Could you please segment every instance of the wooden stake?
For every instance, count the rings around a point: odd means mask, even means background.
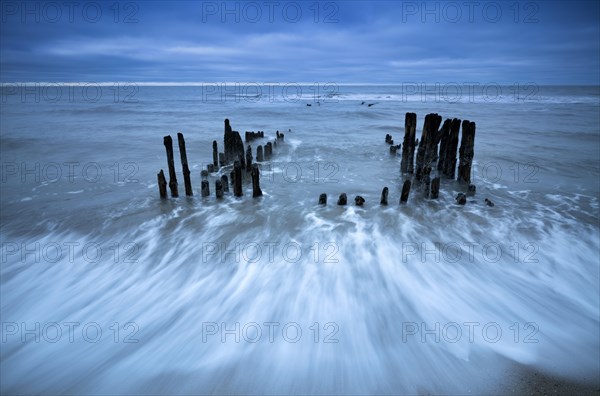
[[[223,198],[223,185],[221,180],[220,179],[216,179],[218,180],[215,180],[215,188],[216,198]]]
[[[234,169],[233,171],[234,175],[233,179],[234,183],[234,194],[237,198],[243,195],[242,186],[242,170],[241,166],[240,161],[236,160],[235,162],[234,160]]]
[[[475,131],[476,127],[475,123],[467,120],[464,120],[462,124],[462,134],[461,145],[459,151],[460,157],[458,171],[458,182],[471,183],[471,168],[474,155],[474,147]]]
[[[229,184],[227,175],[222,175],[221,177],[221,181],[222,187],[224,192],[229,192]]]
[[[174,162],[172,139],[170,135],[164,137],[164,145],[166,149],[167,155],[167,159],[169,171],[169,187],[171,191],[171,197],[178,197],[178,187],[175,169]]]
[[[258,166],[258,164],[253,164],[252,166],[252,170],[251,177],[252,175],[253,193],[253,198],[259,197],[262,196],[262,192],[260,186],[259,177],[260,179],[260,172]]]
[[[187,159],[186,148],[184,137],[182,133],[178,133],[178,142],[183,173],[184,178],[185,190],[186,196],[193,196],[193,194],[190,177],[190,171],[188,165]]]
[[[201,193],[202,197],[206,197],[210,195],[210,191],[208,179],[208,171],[206,170],[202,170],[201,173]]]
[[[439,196],[440,181],[440,177],[438,176],[433,179],[431,183],[431,193],[430,198],[435,199],[437,199]]]
[[[219,157],[217,141],[215,139],[213,142],[213,164],[215,169],[218,170],[219,168]]]
[[[342,206],[347,204],[347,197],[346,193],[341,193],[343,194],[340,194],[337,204]]]
[[[400,203],[405,203],[408,201],[411,185],[411,181],[409,180],[405,180],[403,186],[401,194]]]
[[[161,168],[161,170],[157,175],[158,184],[160,197],[163,199],[167,199],[167,184],[163,170]]]
[[[247,172],[251,172],[252,168],[252,161],[253,159],[251,146],[249,144],[246,151],[246,170]]]
[[[408,173],[412,174],[414,170],[414,160],[415,142],[416,126],[417,118],[416,113],[406,113],[405,120],[405,134],[403,143],[402,148],[401,171],[403,173]]]
[[[388,205],[388,194],[389,190],[388,187],[384,187],[382,191],[380,204],[383,205]]]
[[[326,205],[327,203],[327,194],[323,193],[319,195],[319,205]]]
[[[260,145],[258,145],[256,151],[257,158],[256,159],[257,162],[262,162],[264,161],[263,152],[263,147]]]

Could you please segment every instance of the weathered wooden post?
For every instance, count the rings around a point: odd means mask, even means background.
[[[347,204],[347,197],[346,193],[343,193],[339,196],[337,204],[342,206]]]
[[[207,164],[207,170],[209,173],[213,173],[215,172],[215,168],[213,164],[211,163],[209,164]]]
[[[167,159],[169,171],[169,187],[171,191],[171,197],[178,197],[178,187],[175,169],[174,162],[172,139],[170,135],[164,137],[164,145],[166,149],[167,155]]]
[[[221,180],[220,179],[216,179],[218,180],[215,180],[215,188],[216,198],[223,198],[223,185]]]
[[[355,199],[355,204],[358,206],[363,206],[365,202],[365,199],[361,196],[356,196]]]
[[[476,127],[475,123],[467,120],[464,120],[462,124],[462,134],[461,145],[459,151],[460,156],[459,160],[458,175],[458,182],[471,183],[471,168],[474,155],[474,145],[475,131]]]
[[[229,183],[227,175],[222,175],[221,177],[221,181],[222,187],[224,192],[229,192]]]
[[[249,144],[246,151],[246,170],[247,172],[251,172],[252,168],[252,161],[253,159],[251,146]]]
[[[401,194],[400,203],[405,203],[408,201],[411,185],[411,181],[409,180],[405,180],[403,186]]]
[[[414,160],[415,142],[416,126],[417,118],[416,113],[406,113],[405,120],[405,133],[404,140],[402,146],[401,173],[408,173],[412,174],[414,170]]]
[[[426,184],[429,182],[429,177],[433,163],[437,158],[437,148],[439,141],[439,136],[438,129],[442,119],[443,118],[436,113],[426,114],[422,134],[418,148],[416,160],[416,168],[415,179],[419,182],[425,180]]]
[[[327,203],[327,194],[323,193],[321,194],[320,194],[318,203],[320,204],[318,205],[326,205]]]
[[[230,181],[232,188],[235,186],[235,173],[233,169],[232,170],[230,173]]]
[[[259,197],[262,196],[262,192],[260,186],[259,180],[260,176],[260,171],[258,165],[259,164],[252,164],[252,170],[251,177],[252,175],[253,194],[253,198]]]
[[[455,199],[457,203],[457,204],[461,205],[465,205],[466,203],[466,195],[463,193],[458,193],[458,194]]]
[[[219,168],[219,157],[217,141],[215,139],[213,142],[213,163],[215,170],[218,170]]]
[[[242,170],[241,165],[239,160],[235,160],[237,161],[234,161],[234,169],[233,171],[234,175],[233,179],[234,185],[234,194],[237,198],[243,195],[242,186]]]
[[[494,203],[490,200],[487,198],[485,198],[484,202],[485,202],[487,206],[492,207],[494,206]]]
[[[388,187],[384,187],[382,191],[380,204],[383,205],[388,205],[388,195],[389,191]]]
[[[206,170],[202,170],[201,173],[201,193],[202,197],[206,197],[210,195],[210,191],[208,179],[208,171]]]
[[[391,145],[390,148],[390,154],[394,156],[397,154],[397,149],[398,147],[394,145]]]
[[[263,154],[263,147],[260,145],[258,145],[256,151],[257,158],[256,159],[257,162],[263,162],[264,159]]]
[[[218,156],[220,167],[224,167],[226,165],[225,154],[223,153],[219,153]]]
[[[227,164],[232,161],[236,158],[234,154],[234,138],[232,129],[230,125],[229,119],[225,119],[224,124],[225,122],[224,135],[224,149],[225,163]]]
[[[183,173],[184,178],[185,190],[186,196],[193,196],[193,194],[190,177],[190,171],[188,165],[187,159],[186,148],[184,137],[182,133],[178,133],[178,142]]]
[[[446,147],[446,152],[444,157],[443,172],[448,178],[453,179],[455,178],[456,161],[458,144],[460,128],[461,124],[461,120],[454,118],[451,123],[450,130]]]
[[[272,155],[272,144],[273,143],[269,142],[265,145],[264,159],[267,161],[271,159]]]
[[[163,170],[161,168],[161,170],[157,175],[158,184],[160,197],[164,199],[168,198],[167,197],[167,184]]]
[[[430,198],[433,199],[437,199],[439,196],[440,181],[440,177],[438,176],[434,178],[431,183],[431,193]]]

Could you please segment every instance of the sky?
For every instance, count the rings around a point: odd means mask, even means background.
[[[0,79],[3,83],[22,82],[116,82],[315,82],[395,84],[412,83],[475,83],[575,85],[600,85],[600,6],[598,1],[380,1],[288,1],[276,0],[225,2],[219,1],[122,1],[1,1]]]

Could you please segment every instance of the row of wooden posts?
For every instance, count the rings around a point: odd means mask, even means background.
[[[467,186],[466,193],[459,193],[455,198],[458,204],[465,205],[467,196],[475,196],[476,186],[471,183],[471,171],[474,154],[475,123],[468,120],[462,121],[462,136],[460,148],[458,148],[461,119],[446,119],[441,127],[442,117],[436,113],[426,114],[420,140],[416,139],[417,113],[407,112],[405,118],[405,131],[403,144],[394,145],[393,137],[387,133],[384,141],[390,145],[390,154],[395,156],[401,148],[400,172],[404,180],[399,203],[407,203],[412,184],[424,185],[425,196],[435,200],[439,197],[440,181],[440,174],[449,179],[454,179],[455,175],[457,159],[457,148],[459,153],[458,168],[458,181]],[[380,204],[387,205],[389,191],[388,187],[384,187],[381,194]],[[346,193],[342,193],[337,201],[338,205],[347,205]],[[364,197],[355,196],[355,205],[362,206],[365,202]],[[327,205],[327,194],[321,194],[319,198],[319,204]],[[494,206],[493,202],[486,198],[485,203],[489,206]],[[431,178],[433,168],[437,170],[435,177]],[[417,149],[415,162],[415,147]]]
[[[241,139],[239,132],[232,130],[228,119],[225,119],[224,146],[224,152],[218,152],[218,142],[213,140],[213,163],[207,165],[207,169],[201,171],[201,196],[210,196],[210,188],[208,178],[209,173],[213,173],[224,167],[232,164],[233,168],[230,174],[230,178],[223,174],[220,179],[215,180],[215,194],[216,198],[222,198],[225,192],[229,192],[229,180],[231,180],[234,195],[238,197],[243,195],[242,183],[244,170],[251,175],[253,188],[253,197],[263,196],[260,186],[260,172],[257,163],[253,163],[252,149],[250,145],[244,151],[244,144]],[[166,150],[169,179],[168,185],[172,197],[179,197],[172,139],[169,135],[164,137],[163,142]],[[177,133],[178,141],[185,187],[185,196],[193,196],[193,191],[191,183],[191,175],[187,158],[185,140],[182,133]],[[284,134],[277,131],[275,140],[264,145],[258,145],[256,149],[256,162],[270,161],[273,155],[273,147],[284,142]],[[167,182],[162,168],[157,176],[160,198],[167,198]],[[247,131],[244,136],[247,143],[259,138],[264,138],[264,131],[252,132]]]

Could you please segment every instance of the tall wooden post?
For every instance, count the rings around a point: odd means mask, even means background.
[[[263,162],[264,159],[263,154],[263,147],[260,145],[258,145],[256,151],[256,157],[257,155],[256,161],[259,162]]]
[[[400,203],[405,203],[408,201],[411,185],[411,181],[409,180],[405,180],[403,186],[401,194]]]
[[[193,194],[190,177],[190,171],[188,165],[187,159],[186,148],[184,137],[182,133],[178,133],[178,142],[183,172],[186,196],[193,196]]]
[[[237,161],[234,161],[234,171],[233,169],[234,177],[234,194],[237,198],[243,195],[242,186],[242,170],[241,165],[239,160],[235,160]]]
[[[171,191],[171,197],[178,197],[178,187],[175,169],[174,162],[173,148],[172,139],[170,135],[164,137],[164,145],[166,149],[167,155],[167,159],[169,171],[169,187]]]
[[[252,170],[252,161],[253,159],[251,146],[249,144],[246,151],[246,170],[247,172],[251,172]]]
[[[382,191],[380,204],[383,205],[388,205],[388,195],[389,191],[388,187],[384,187]]]
[[[458,173],[458,182],[471,183],[471,168],[474,155],[474,147],[475,131],[476,127],[475,123],[467,120],[464,120],[462,124],[462,134],[461,145],[459,151],[460,155]]]
[[[456,118],[452,120],[446,148],[446,153],[444,157],[443,172],[445,176],[451,179],[455,179],[456,162],[457,152],[461,122],[461,120]]]
[[[259,180],[260,176],[260,172],[258,166],[258,164],[253,164],[251,174],[252,178],[253,190],[253,198],[257,197],[262,196],[262,191],[260,187],[260,183]]]
[[[219,161],[218,145],[216,140],[214,140],[213,143],[213,163],[215,170],[218,170],[219,168]]]
[[[414,160],[415,142],[416,126],[417,118],[416,113],[406,113],[405,120],[405,133],[404,140],[402,146],[401,173],[408,173],[412,174],[414,170]]]
[[[229,183],[227,175],[222,175],[221,177],[221,181],[224,193],[225,192],[229,192]]]

